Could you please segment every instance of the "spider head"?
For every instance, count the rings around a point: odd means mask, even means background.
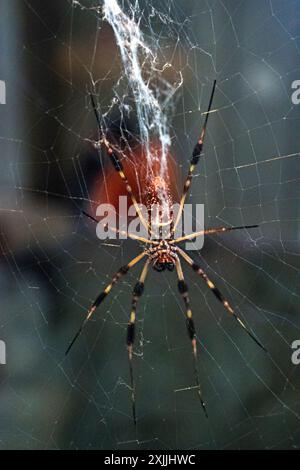
[[[173,271],[175,266],[173,261],[168,261],[170,262],[157,262],[153,265],[153,269],[159,272],[166,271],[164,270]]]
[[[173,271],[175,267],[176,253],[176,248],[172,246],[169,242],[165,240],[161,240],[160,243],[149,251],[149,254],[153,261],[153,269],[160,272],[167,270],[169,271]]]

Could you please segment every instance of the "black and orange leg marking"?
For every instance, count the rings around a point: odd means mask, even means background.
[[[183,188],[183,192],[181,197],[179,210],[176,219],[173,229],[173,233],[175,231],[181,218],[186,198],[187,195],[192,182],[193,175],[196,167],[200,159],[202,153],[206,132],[209,114],[210,114],[214,95],[216,86],[216,79],[213,84],[213,88],[211,94],[207,112],[206,111],[205,119],[201,133],[199,139],[194,148],[191,159],[187,177]]]
[[[207,229],[197,232],[179,237],[174,240],[171,240],[170,243],[174,243],[175,244],[191,239],[196,238],[200,236],[217,234],[230,232],[236,230],[241,230],[257,228],[260,226],[258,225],[247,225],[247,226],[225,227],[219,227],[208,229]]]
[[[177,258],[176,263],[176,267],[178,278],[178,289],[184,301],[185,307],[186,320],[186,324],[188,335],[191,341],[192,347],[194,366],[195,383],[197,388],[198,395],[204,412],[207,418],[208,417],[206,409],[205,403],[202,397],[197,364],[197,351],[196,334],[194,322],[192,317],[192,313],[188,291],[188,287],[185,282],[183,273],[181,265],[179,258]]]
[[[188,256],[186,252],[179,248],[178,247],[178,252],[183,258],[193,269],[206,283],[206,284],[218,300],[222,303],[224,307],[228,312],[239,324],[246,332],[252,339],[256,344],[266,352],[268,352],[264,346],[260,342],[251,332],[246,326],[239,316],[237,315],[227,299],[223,295],[220,291],[210,279],[200,266],[193,262],[193,260]]]
[[[136,314],[137,304],[139,299],[142,295],[144,291],[144,285],[151,261],[148,259],[145,264],[143,268],[142,272],[138,281],[135,285],[133,290],[132,303],[132,307],[129,321],[127,329],[127,348],[128,354],[130,375],[131,389],[132,411],[133,416],[134,424],[136,424],[136,416],[135,393],[135,387],[133,369],[132,361],[133,357],[133,348],[135,337],[135,328]]]
[[[131,268],[141,260],[146,254],[144,251],[132,260],[126,265],[120,268],[115,275],[112,280],[106,287],[98,296],[89,309],[86,317],[82,323],[78,331],[71,342],[65,354],[67,355],[77,339],[79,337],[85,326],[96,310],[108,295],[113,287],[119,280],[123,275],[127,274],[130,268]]]
[[[147,230],[149,230],[149,226],[142,213],[135,197],[133,193],[131,185],[129,183],[124,171],[123,165],[118,156],[106,138],[104,137],[102,140],[106,148],[109,157],[115,169],[118,173],[124,184],[127,192],[130,197],[132,202],[139,217],[141,222]],[[98,125],[99,131],[102,132],[100,118],[97,109],[95,101],[92,94],[90,92],[90,97],[92,105],[96,118]]]

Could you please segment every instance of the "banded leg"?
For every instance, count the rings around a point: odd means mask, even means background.
[[[201,156],[205,138],[209,114],[210,114],[216,85],[216,79],[213,84],[213,88],[211,94],[207,112],[205,116],[205,120],[203,126],[199,139],[194,148],[187,177],[184,186],[179,209],[173,229],[173,233],[176,230],[182,214],[184,205],[189,188],[190,188],[194,172],[197,165]]]
[[[67,355],[77,339],[79,337],[85,326],[96,310],[110,292],[113,286],[118,282],[120,278],[128,272],[130,268],[131,268],[141,260],[147,253],[143,252],[137,256],[126,265],[120,268],[115,275],[110,283],[106,287],[98,296],[89,309],[86,317],[82,323],[78,331],[74,337],[66,351],[65,355]]]
[[[187,254],[187,253],[178,247],[178,252],[184,259],[193,269],[206,283],[209,288],[215,296],[223,305],[230,315],[232,315],[239,324],[246,332],[252,339],[256,344],[266,352],[268,352],[267,350],[260,342],[251,332],[246,326],[239,316],[235,312],[228,301],[200,267],[200,266],[193,262],[193,261]]]
[[[195,327],[194,322],[192,316],[192,311],[190,305],[190,301],[188,293],[188,288],[185,282],[180,261],[178,257],[176,261],[176,266],[178,278],[178,289],[183,299],[185,304],[186,313],[186,323],[188,335],[191,341],[193,354],[194,368],[195,381],[199,398],[204,412],[207,418],[208,416],[205,404],[202,397],[197,364],[197,348]]]
[[[249,225],[247,226],[225,227],[219,227],[207,229],[180,237],[170,241],[170,243],[176,244],[181,242],[187,240],[199,237],[200,236],[206,235],[210,235],[229,232],[236,230],[241,230],[248,229],[257,228],[260,226],[258,225]]]
[[[108,142],[106,138],[102,140],[106,148],[108,154],[113,165],[115,169],[118,173],[124,184],[127,192],[130,197],[133,204],[141,222],[149,232],[149,226],[142,213],[135,197],[133,193],[132,189],[124,172],[124,169],[122,163],[119,158],[117,154],[113,149],[109,142]],[[97,109],[95,101],[92,94],[90,92],[90,97],[92,105],[96,118],[98,125],[99,131],[102,132],[100,118]]]
[[[139,279],[135,286],[133,290],[132,304],[132,308],[128,325],[127,330],[127,346],[129,363],[131,390],[132,409],[134,424],[136,424],[136,417],[135,394],[135,389],[133,369],[132,361],[133,353],[133,346],[135,338],[135,329],[136,311],[138,300],[142,295],[144,290],[144,285],[145,281],[149,268],[150,263],[150,259],[148,259],[145,264]]]

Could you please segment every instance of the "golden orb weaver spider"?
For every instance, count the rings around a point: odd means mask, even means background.
[[[196,274],[202,278],[208,287],[228,312],[256,343],[260,347],[267,352],[265,348],[246,326],[227,300],[201,267],[182,249],[178,246],[180,242],[205,235],[210,235],[238,230],[255,228],[259,225],[212,228],[175,238],[174,234],[183,212],[185,202],[192,180],[195,169],[201,157],[207,127],[208,119],[210,113],[216,86],[216,79],[213,86],[203,126],[199,139],[194,148],[190,162],[190,166],[183,189],[178,212],[176,218],[173,216],[169,239],[157,239],[145,238],[125,232],[128,237],[145,244],[145,249],[126,265],[121,267],[109,283],[92,304],[85,318],[67,350],[67,354],[96,310],[108,295],[113,287],[119,280],[123,276],[142,259],[147,258],[140,276],[134,287],[132,295],[132,307],[127,329],[127,346],[130,371],[131,393],[133,420],[136,425],[135,387],[132,363],[135,334],[135,327],[137,304],[144,291],[144,285],[150,266],[159,272],[166,270],[172,271],[176,268],[178,280],[178,289],[183,299],[185,307],[186,323],[188,335],[191,341],[194,364],[195,383],[204,413],[208,417],[201,391],[197,367],[197,355],[196,332],[191,309],[188,288],[184,278],[181,263],[181,258],[193,269]],[[123,182],[139,217],[141,222],[151,236],[151,228],[141,212],[118,155],[107,140],[102,139],[114,168]],[[92,93],[90,97],[100,132],[101,128],[100,119]],[[86,212],[82,211],[84,215],[98,223],[98,220]]]

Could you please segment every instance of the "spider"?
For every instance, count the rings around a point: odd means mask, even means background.
[[[175,229],[180,221],[195,169],[201,157],[205,138],[208,120],[211,110],[216,84],[215,79],[210,97],[209,103],[201,133],[192,153],[188,174],[184,185],[177,216],[171,215],[171,226],[169,239],[158,239],[144,238],[127,232],[128,237],[144,244],[145,248],[140,254],[118,270],[108,285],[98,296],[89,309],[86,316],[66,352],[67,354],[96,310],[110,293],[114,285],[132,268],[142,260],[146,259],[139,278],[133,289],[132,298],[132,306],[127,329],[127,346],[130,374],[132,410],[134,423],[136,424],[136,414],[135,385],[133,371],[133,349],[135,337],[135,329],[137,305],[144,291],[144,285],[150,267],[160,272],[166,270],[171,271],[176,270],[178,279],[178,290],[183,299],[185,310],[187,332],[191,342],[194,366],[195,385],[204,413],[208,417],[205,403],[202,396],[197,366],[197,353],[196,332],[190,302],[188,287],[185,281],[181,263],[182,258],[204,282],[214,295],[227,311],[256,343],[260,347],[267,352],[266,348],[259,341],[250,331],[218,288],[205,272],[183,249],[178,246],[180,242],[204,235],[210,235],[238,230],[257,228],[257,225],[212,228],[175,238]],[[102,139],[114,168],[119,175],[125,186],[142,224],[147,228],[149,236],[151,234],[151,227],[142,214],[127,178],[121,161],[116,151],[107,140]],[[91,101],[100,132],[101,130],[100,117],[92,94],[90,94]],[[82,211],[84,215],[88,217],[97,223],[99,221],[86,212]],[[149,189],[154,191],[150,198],[155,199],[155,179],[154,187]],[[157,184],[164,184],[158,180]]]

